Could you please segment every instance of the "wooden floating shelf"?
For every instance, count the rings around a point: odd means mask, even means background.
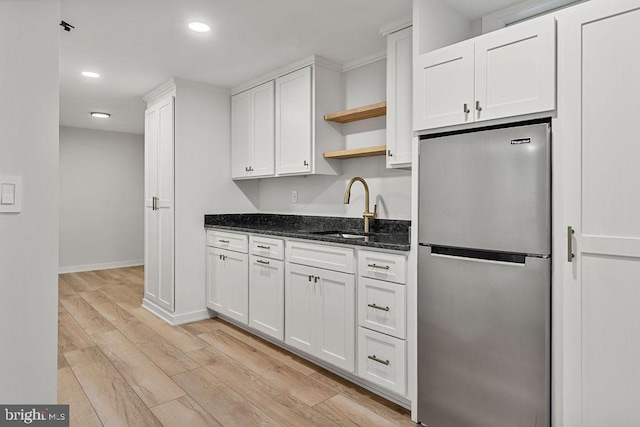
[[[324,158],[333,159],[347,159],[364,157],[381,156],[386,155],[386,145],[379,146],[375,146],[362,148],[351,149],[331,152],[326,152],[323,154]]]
[[[324,121],[331,121],[341,123],[345,123],[377,117],[386,115],[386,101],[378,103],[356,108],[324,115]]]

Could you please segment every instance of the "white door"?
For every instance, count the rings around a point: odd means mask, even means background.
[[[231,124],[232,142],[231,140],[232,162],[232,178],[243,178],[249,175],[249,168],[252,163],[253,152],[252,129],[252,120],[251,91],[247,91],[234,95],[231,100],[232,105]]]
[[[315,322],[317,341],[317,356],[330,363],[350,372],[355,372],[355,284],[354,275],[327,270],[319,270],[317,274],[320,278],[319,285],[316,290],[317,300],[316,318]]]
[[[253,155],[253,159],[251,165],[251,177],[258,177],[273,176],[275,171],[275,119],[274,82],[270,81],[251,90],[252,125]]]
[[[207,247],[207,268],[206,272],[207,282],[207,307],[210,309],[223,314],[225,313],[225,300],[226,302],[225,283],[223,257],[224,250],[211,247]]]
[[[251,254],[249,270],[249,325],[258,330],[280,340],[284,340],[284,262],[257,256]]]
[[[563,323],[564,349],[562,370],[564,426],[640,426],[640,264],[640,147],[637,128],[640,106],[638,100],[640,92],[640,0],[594,1],[582,5],[574,12],[558,20],[559,60],[559,91],[557,143],[562,144],[563,187],[566,213],[562,225],[576,231],[571,240],[574,257],[570,262],[568,250],[555,259],[563,269]]]
[[[146,111],[145,130],[145,289],[145,297],[162,307],[170,311],[174,311],[174,208],[173,204],[174,190],[174,97],[169,97]]]
[[[475,101],[472,109],[476,121],[554,110],[555,106],[555,71],[556,67],[555,32],[555,18],[551,16],[522,23],[478,37],[475,43]]]
[[[314,340],[316,327],[314,319],[316,303],[316,289],[318,286],[317,272],[321,270],[289,263],[285,274],[285,342],[292,346],[313,355],[316,347]]]
[[[431,52],[422,55],[417,58],[415,66],[415,80],[414,121],[413,125],[415,130],[420,130],[473,122],[474,80],[474,41],[466,41]]]
[[[240,253],[229,251],[223,251],[223,286],[225,287],[226,299],[226,307],[225,314],[241,323],[248,324],[248,254]]]
[[[412,28],[407,28],[387,36],[387,114],[386,118],[387,124],[387,167],[411,166],[412,156],[412,110],[413,96],[412,85],[413,75]]]
[[[276,174],[292,174],[307,173],[311,171],[312,133],[312,72],[309,66],[276,79],[275,83],[276,99]]]

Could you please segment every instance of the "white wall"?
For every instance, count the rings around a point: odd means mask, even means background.
[[[58,224],[58,135],[59,103],[58,98],[59,0],[12,0],[0,2],[0,158],[0,175],[20,175],[23,180],[22,212],[18,214],[0,213],[0,400],[3,404],[56,403]]]
[[[143,135],[83,129],[63,126],[60,130],[60,211],[59,264],[60,272],[84,271],[144,264],[144,218],[143,214],[144,182],[144,139]]]
[[[235,184],[231,179],[230,128],[230,92],[203,84],[176,79],[175,132],[175,289],[176,312],[186,317],[188,313],[206,312],[205,302],[206,262],[205,255],[206,237],[204,227],[204,214],[256,212],[258,182]]]
[[[342,160],[343,172],[341,176],[317,176],[272,178],[260,180],[259,199],[259,211],[266,213],[297,214],[331,216],[361,217],[364,210],[364,191],[361,184],[354,183],[350,205],[343,205],[343,198],[347,183],[353,176],[361,176],[368,182],[371,195],[371,210],[374,202],[378,204],[379,218],[409,220],[411,216],[411,170],[387,170],[385,156],[374,157]],[[386,100],[386,61],[382,60],[345,72],[344,79],[345,109],[353,108]],[[342,125],[342,131],[345,136],[345,147],[350,148],[381,145],[386,144],[386,125],[385,116]],[[298,203],[291,203],[291,194],[294,190],[298,192]]]

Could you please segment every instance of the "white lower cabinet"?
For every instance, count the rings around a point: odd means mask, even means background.
[[[207,307],[217,312],[244,324],[248,324],[248,254],[212,247],[207,247]]]
[[[359,325],[404,339],[406,338],[406,318],[405,285],[380,281],[362,277],[358,278],[358,315]]]
[[[249,325],[259,331],[280,340],[284,340],[284,262],[282,261],[254,255],[250,255],[249,272]]]
[[[207,307],[228,318],[246,325],[253,330],[307,354],[311,357],[367,380],[375,388],[384,389],[403,396],[407,396],[406,347],[406,294],[407,258],[403,253],[361,249],[356,252],[355,248],[344,245],[333,245],[216,230],[208,230],[207,235]],[[358,279],[356,290],[356,270]]]
[[[406,341],[387,335],[364,328],[358,328],[358,376],[388,389],[402,395],[406,394]]]
[[[349,372],[355,372],[355,279],[353,274],[301,265],[288,262],[285,280],[285,343]],[[344,248],[306,244],[308,250],[313,246],[317,246],[320,252],[326,254],[334,249],[338,252],[343,252]]]
[[[357,374],[364,379],[402,395],[407,393],[406,326],[406,293],[407,257],[403,254],[364,250],[358,252],[358,341]]]

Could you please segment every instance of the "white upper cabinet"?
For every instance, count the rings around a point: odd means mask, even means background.
[[[275,143],[274,120],[275,114],[274,91],[274,81],[269,82],[232,96],[232,178],[236,179],[268,177],[273,176],[275,171],[274,158]]]
[[[555,17],[543,17],[509,27],[421,55],[417,60],[415,72],[416,97],[414,107],[414,130],[421,130],[555,110],[555,60]]]
[[[412,65],[412,28],[407,28],[387,35],[387,108],[386,112],[387,122],[387,168],[402,167],[410,167],[412,151],[412,100],[413,96],[412,85],[413,70]]]
[[[322,157],[325,151],[335,151],[344,149],[344,137],[339,126],[324,121],[324,113],[343,109],[342,67],[316,56],[304,60],[234,89],[232,100],[232,179],[240,179],[312,174],[337,175],[341,173],[340,162]]]
[[[276,138],[277,142],[276,149],[276,168],[278,174],[305,174],[311,171],[312,155],[312,70],[310,66],[276,79]]]

